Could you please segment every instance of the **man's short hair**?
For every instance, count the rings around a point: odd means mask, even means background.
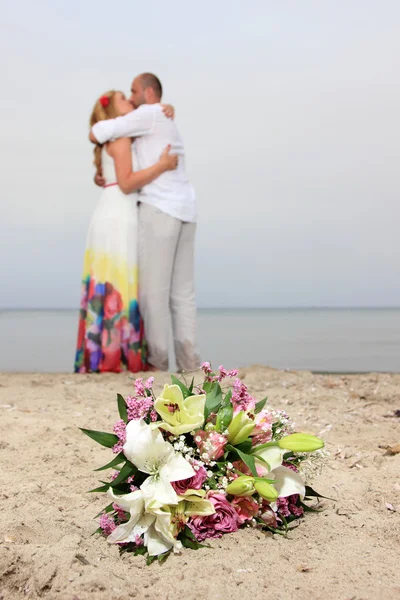
[[[157,97],[161,99],[162,95],[162,86],[160,81],[154,74],[150,73],[144,73],[140,75],[140,78],[143,89],[145,89],[149,87],[152,88]]]

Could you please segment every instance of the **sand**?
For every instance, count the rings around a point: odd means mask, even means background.
[[[0,374],[0,599],[43,598],[73,600],[119,600],[126,599],[193,600],[201,598],[239,600],[333,599],[348,600],[400,598],[400,455],[390,455],[385,447],[400,444],[400,420],[395,411],[400,409],[400,375],[372,374],[347,376],[315,375],[308,372],[284,372],[262,367],[251,367],[240,372],[256,397],[268,395],[270,407],[286,409],[300,429],[322,435],[330,455],[321,473],[316,473],[312,484],[320,493],[334,499],[324,501],[320,514],[308,514],[286,538],[247,529],[211,542],[211,548],[196,551],[186,550],[179,556],[171,556],[164,565],[146,566],[143,557],[119,556],[118,549],[99,537],[91,535],[97,525],[93,518],[107,502],[104,495],[85,493],[99,481],[93,469],[109,461],[110,451],[97,445],[78,430],[78,426],[110,431],[117,417],[115,393],[129,394],[133,384],[127,375],[86,375]],[[156,379],[159,386],[168,379],[161,373]]]

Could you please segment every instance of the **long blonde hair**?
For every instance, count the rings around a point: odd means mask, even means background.
[[[94,106],[90,118],[90,127],[94,127],[92,126],[99,121],[115,118],[119,115],[116,110],[114,104],[114,98],[117,91],[112,90],[105,93],[100,97],[99,97]],[[96,143],[94,150],[94,164],[99,171],[101,164],[101,157],[102,145]],[[108,98],[109,102],[107,106],[103,106],[102,102],[104,98]]]

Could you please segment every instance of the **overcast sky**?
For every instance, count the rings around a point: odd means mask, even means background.
[[[96,97],[111,87],[128,92],[132,78],[142,71],[154,71],[164,83],[164,99],[176,106],[176,119],[185,142],[189,172],[196,189],[200,215],[197,242],[196,270],[198,306],[303,306],[400,305],[399,111],[400,107],[400,3],[396,0],[263,0],[141,1],[17,0],[3,8],[0,28],[1,134],[0,307],[77,307],[79,300],[81,274],[87,227],[100,193],[93,183],[92,149],[87,139],[89,114]]]

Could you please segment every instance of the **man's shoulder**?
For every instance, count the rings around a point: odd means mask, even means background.
[[[148,113],[152,113],[159,112],[163,109],[160,103],[156,103],[158,104],[143,104],[138,107],[135,112],[139,112],[139,110],[141,114]]]

